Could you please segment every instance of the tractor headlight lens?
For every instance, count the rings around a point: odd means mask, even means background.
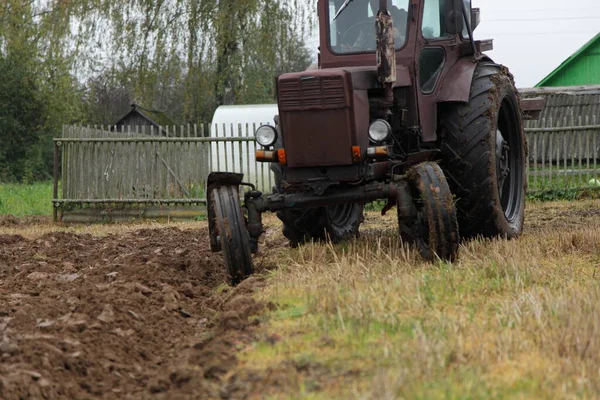
[[[377,120],[370,124],[369,131],[369,136],[371,140],[377,143],[382,143],[386,141],[392,135],[392,130],[391,126],[387,121],[383,120]]]
[[[274,127],[267,125],[263,125],[257,129],[255,134],[256,140],[261,146],[265,147],[269,147],[275,144],[277,140],[278,134],[277,136],[277,131]]]

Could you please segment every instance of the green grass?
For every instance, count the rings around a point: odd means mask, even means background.
[[[42,182],[44,183],[26,184],[10,184],[4,183],[0,184],[0,215],[12,215],[17,217],[30,216],[48,216],[52,214],[52,193],[53,191],[52,182]]]

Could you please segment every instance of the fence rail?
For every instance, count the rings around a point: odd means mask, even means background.
[[[210,171],[240,172],[245,174],[245,180],[256,185],[258,189],[269,193],[275,181],[267,163],[256,163],[254,156],[256,145],[253,133],[255,126],[243,125],[213,127],[211,136],[211,130],[204,126],[188,126],[170,130],[173,136],[160,136],[144,134],[142,129],[115,132],[100,128],[65,126],[63,137],[55,139],[55,163],[54,196],[55,218],[74,207],[102,205],[164,206],[169,205],[189,206],[205,204],[205,183]],[[566,126],[555,128],[527,128],[526,133],[529,149],[527,170],[530,192],[559,189],[578,189],[598,186],[600,179],[600,124],[584,126]]]

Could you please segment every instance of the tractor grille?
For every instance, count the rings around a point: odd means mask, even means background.
[[[328,77],[319,77],[305,76],[286,79],[282,79],[279,83],[279,106],[281,111],[293,111],[317,109],[336,109],[345,108],[349,106],[344,85],[344,81],[342,76]]]

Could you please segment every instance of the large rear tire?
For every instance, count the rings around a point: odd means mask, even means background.
[[[443,158],[443,168],[452,191],[457,198],[457,212],[461,236],[468,238],[477,236],[514,238],[519,236],[523,231],[526,187],[526,143],[522,125],[522,117],[519,99],[512,76],[505,67],[484,60],[477,66],[472,83],[469,103],[450,103],[441,115],[441,147]]]
[[[229,274],[233,285],[237,284],[248,277],[253,273],[253,268],[249,235],[245,225],[244,217],[241,209],[239,197],[239,191],[236,186],[226,185],[212,190],[212,201],[214,205],[215,219],[218,237],[218,241],[222,250],[228,274]]]

